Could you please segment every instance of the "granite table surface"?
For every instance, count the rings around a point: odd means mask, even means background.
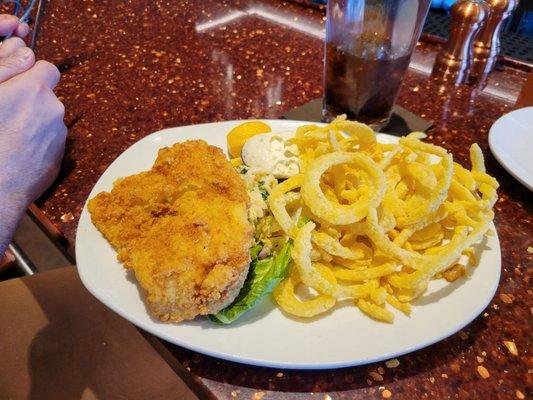
[[[57,63],[63,75],[56,92],[65,104],[69,135],[63,168],[57,182],[36,204],[61,235],[73,245],[80,212],[93,185],[111,162],[128,147],[145,136],[162,128],[222,120],[256,118],[278,118],[288,111],[321,96],[323,44],[325,14],[322,9],[304,7],[291,2],[253,0],[78,0],[74,2],[46,0],[37,48],[38,56]],[[429,76],[438,46],[419,42],[398,99],[398,104],[434,123],[427,139],[452,151],[456,161],[467,163],[469,144],[477,141],[485,153],[488,172],[501,183],[495,221],[502,248],[502,275],[496,297],[474,322],[444,341],[398,359],[399,366],[390,369],[383,363],[337,370],[294,371],[252,367],[215,359],[169,344],[164,345],[184,367],[194,382],[202,388],[201,397],[228,399],[367,399],[372,398],[427,399],[524,399],[533,394],[533,359],[530,352],[533,306],[530,282],[532,267],[532,195],[497,163],[488,148],[487,135],[493,121],[513,109],[529,71],[500,66],[482,86],[452,86]]]

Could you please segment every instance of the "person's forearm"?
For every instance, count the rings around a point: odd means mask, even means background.
[[[0,183],[0,259],[1,259],[8,245],[11,241],[27,206],[26,202],[11,193],[2,190],[2,186]]]

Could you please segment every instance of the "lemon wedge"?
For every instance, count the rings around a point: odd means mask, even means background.
[[[251,137],[259,134],[271,132],[271,127],[265,123],[258,121],[250,121],[241,124],[237,126],[230,131],[227,136],[227,141],[228,149],[229,153],[232,158],[236,158],[240,157],[241,153],[243,147],[245,142]]]

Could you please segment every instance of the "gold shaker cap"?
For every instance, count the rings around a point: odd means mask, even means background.
[[[510,11],[514,9],[518,4],[519,0],[485,0],[490,9],[491,13],[495,13],[502,14]]]
[[[464,24],[472,24],[479,23],[486,19],[489,11],[487,5],[484,1],[479,0],[475,1],[467,0],[460,0],[452,7],[451,12],[451,18]],[[499,0],[502,1],[515,1],[513,0]]]

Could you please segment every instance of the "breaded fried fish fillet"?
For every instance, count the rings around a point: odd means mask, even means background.
[[[118,252],[118,259],[134,271],[135,277],[145,291],[149,308],[153,315],[164,321],[179,321],[217,312],[232,302],[242,287],[248,271],[253,230],[248,218],[249,198],[243,181],[219,148],[212,146],[201,140],[180,143],[168,148],[161,149],[151,170],[117,180],[111,192],[102,192],[89,201],[88,207],[93,222]]]

